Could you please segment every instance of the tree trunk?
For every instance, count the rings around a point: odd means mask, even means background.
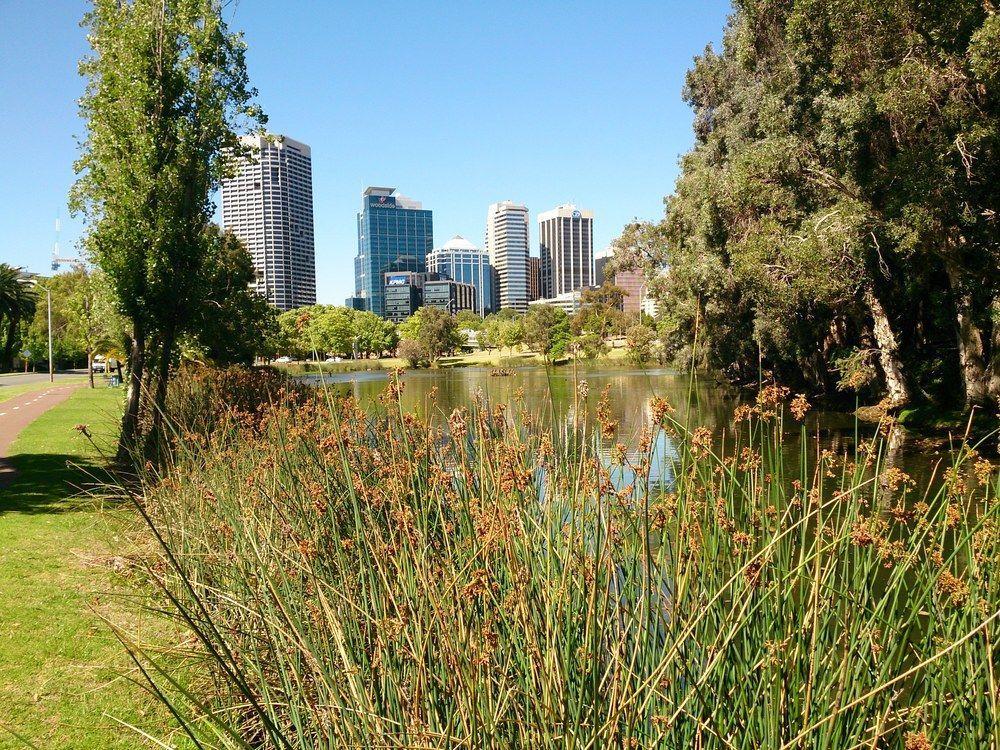
[[[974,304],[971,293],[962,282],[960,271],[952,261],[946,260],[944,264],[954,298],[957,332],[959,359],[965,392],[965,401],[967,408],[987,403],[987,382],[984,347],[982,334],[973,317]]]
[[[150,443],[150,448],[154,450],[159,447],[159,442],[161,438],[160,432],[162,428],[171,358],[175,337],[172,330],[165,333],[162,339],[157,366],[156,380],[151,429],[149,437]]]
[[[141,400],[145,363],[145,342],[144,335],[136,330],[129,353],[128,373],[129,379],[125,411],[122,418],[121,432],[118,445],[116,460],[123,465],[132,458],[137,443]]]
[[[89,387],[94,390],[95,387],[95,383],[93,371],[93,354],[92,350],[88,348],[86,353],[87,357],[87,363],[89,382]],[[107,368],[107,362],[105,365],[105,371]]]
[[[988,371],[987,389],[989,396],[995,404],[1000,404],[1000,297],[995,297],[990,304],[990,317],[993,322],[992,329],[990,360]]]
[[[908,385],[903,374],[903,370],[898,351],[898,341],[887,314],[870,282],[864,289],[864,298],[873,319],[873,331],[879,353],[879,361],[885,377],[890,409],[898,409],[909,403],[911,397]]]
[[[3,353],[3,361],[0,366],[4,372],[9,368],[13,371],[13,352],[15,336],[16,336],[17,319],[12,316],[8,320],[5,343]]]

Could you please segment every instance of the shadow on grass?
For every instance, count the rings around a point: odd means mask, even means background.
[[[0,487],[0,515],[7,513],[37,514],[58,513],[75,511],[91,506],[96,500],[91,495],[92,491],[109,483],[112,478],[109,472],[99,464],[74,455],[37,453],[39,454],[20,454],[4,459],[17,472]]]

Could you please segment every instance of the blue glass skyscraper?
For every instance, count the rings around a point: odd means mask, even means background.
[[[395,188],[381,187],[368,187],[363,194],[362,210],[358,214],[358,253],[355,260],[356,296],[364,299],[367,309],[381,316],[385,316],[385,273],[399,271],[426,272],[426,256],[433,249],[433,233],[432,210],[422,209],[422,204],[397,194]]]

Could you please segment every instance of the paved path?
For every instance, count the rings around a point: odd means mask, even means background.
[[[9,481],[13,474],[13,467],[5,460],[10,446],[24,428],[49,409],[66,400],[76,388],[82,387],[83,383],[61,385],[57,383],[46,389],[34,391],[16,396],[0,403],[0,486]]]

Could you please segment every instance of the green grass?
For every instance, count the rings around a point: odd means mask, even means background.
[[[85,376],[71,378],[61,377],[55,383],[51,383],[47,380],[39,382],[13,385],[8,386],[0,384],[0,403],[23,394],[44,390],[50,387],[59,386],[81,382],[87,380]]]
[[[503,350],[495,349],[486,351],[467,352],[454,356],[440,358],[435,365],[440,368],[481,367],[511,367],[548,364],[540,354],[521,349],[517,350],[509,349]],[[380,359],[348,360],[338,363],[312,362],[302,363],[278,364],[274,366],[292,375],[314,374],[319,372],[330,373],[408,369],[405,360],[397,357]],[[611,349],[603,356],[593,361],[598,364],[613,364],[618,367],[625,359],[627,351],[623,348]],[[572,360],[566,359],[557,364],[571,364]],[[587,363],[587,359],[580,362]]]
[[[112,571],[115,531],[125,512],[102,510],[95,501],[73,489],[94,481],[88,474],[100,475],[101,457],[74,425],[87,423],[99,447],[112,448],[120,405],[120,390],[78,389],[67,401],[45,413],[23,432],[11,448],[12,462],[20,474],[0,493],[0,648],[0,749],[31,747],[52,749],[105,750],[145,747],[143,739],[110,717],[163,731],[164,715],[142,690],[122,676],[132,668],[124,650],[102,619],[106,617],[140,631],[150,630],[122,601],[123,579]]]

